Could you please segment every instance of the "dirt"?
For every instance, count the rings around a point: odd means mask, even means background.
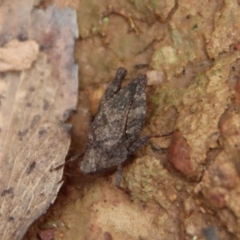
[[[213,239],[204,234],[206,228],[213,229],[220,240],[240,239],[240,211],[238,200],[240,195],[239,138],[240,134],[239,121],[239,57],[239,21],[240,7],[238,1],[192,1],[188,0],[176,1],[110,1],[84,0],[78,3],[50,1],[61,6],[75,6],[78,14],[79,38],[76,42],[76,59],[79,65],[79,101],[76,114],[71,119],[73,126],[72,145],[69,156],[84,151],[91,118],[96,114],[99,101],[107,85],[112,79],[119,65],[129,70],[129,80],[138,73],[146,73],[149,79],[147,122],[142,135],[164,134],[173,131],[174,135],[163,138],[154,138],[137,152],[123,170],[123,177],[121,189],[115,187],[115,175],[90,177],[82,175],[76,162],[66,165],[63,186],[56,201],[45,215],[36,221],[23,239],[46,239],[43,233],[48,230],[54,231],[54,239],[187,239]]]

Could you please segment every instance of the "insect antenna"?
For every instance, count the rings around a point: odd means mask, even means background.
[[[73,156],[62,164],[59,165],[55,167],[52,167],[50,170],[51,172],[57,170],[61,168],[67,164],[76,160],[82,157],[82,155],[83,157],[85,153],[80,153],[78,154],[77,154]]]

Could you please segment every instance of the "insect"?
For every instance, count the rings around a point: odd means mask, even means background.
[[[100,102],[98,112],[94,120],[91,125],[88,139],[87,148],[83,160],[80,164],[80,168],[83,173],[86,174],[94,173],[108,169],[116,166],[121,167],[121,164],[126,160],[128,155],[136,151],[137,149],[148,141],[148,137],[139,137],[145,121],[146,113],[146,89],[147,79],[146,75],[142,75],[140,74],[125,87],[121,89],[121,85],[127,73],[125,68],[120,67],[117,71],[115,78],[106,90]]]
[[[219,240],[218,236],[217,235],[214,227],[212,226],[208,226],[210,227],[203,228],[202,231],[204,235],[206,240]]]

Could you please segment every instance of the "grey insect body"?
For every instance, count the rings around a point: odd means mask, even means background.
[[[146,87],[147,79],[146,75],[139,75],[125,87],[121,89],[121,84],[128,71],[123,68],[119,68],[115,77],[111,84],[107,88],[100,102],[99,109],[97,114],[91,126],[88,138],[87,148],[83,160],[80,164],[81,171],[86,174],[98,172],[115,166],[119,166],[126,160],[128,155],[134,152],[138,148],[145,143],[149,139],[146,137],[139,137],[145,121],[146,113]]]

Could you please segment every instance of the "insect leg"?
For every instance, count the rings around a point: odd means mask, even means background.
[[[121,181],[122,177],[122,166],[120,163],[117,167],[116,178],[116,183],[115,183],[118,188],[120,188]]]
[[[155,135],[145,136],[141,137],[128,148],[128,154],[132,154],[133,153],[139,148],[143,145],[147,143],[151,137],[152,138],[165,137],[170,136],[174,133],[172,132],[169,133],[160,135]]]
[[[128,153],[131,154],[133,153],[139,148],[143,145],[147,143],[149,139],[149,138],[148,136],[144,136],[140,138],[135,142],[128,148]]]

